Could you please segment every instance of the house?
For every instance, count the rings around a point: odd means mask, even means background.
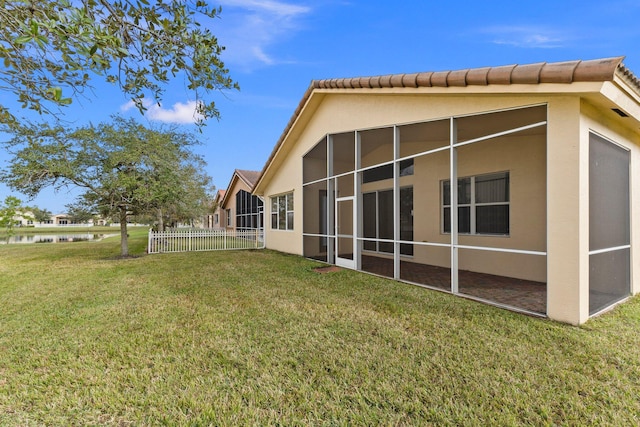
[[[70,226],[79,227],[102,226],[107,226],[107,220],[99,216],[96,216],[87,220],[81,222],[77,222],[68,214],[62,213],[58,214],[51,215],[50,219],[36,224],[35,227],[65,227]]]
[[[67,226],[72,224],[72,222],[70,218],[67,214],[61,213],[63,214],[56,214],[51,216],[52,225],[57,226]]]
[[[35,221],[33,213],[30,211],[17,211],[13,217],[14,225],[18,227],[32,227]]]
[[[491,67],[459,70],[313,81],[273,150],[253,189],[265,199],[268,226],[265,231],[266,247],[380,275],[572,324],[580,324],[640,291],[640,271],[630,268],[640,263],[640,228],[630,218],[640,218],[640,109],[640,80],[622,64],[623,57]]]
[[[218,229],[223,228],[222,224],[224,224],[222,213],[222,209],[221,202],[224,197],[226,190],[218,190],[214,198],[212,205],[214,207],[214,211],[212,215],[207,216],[207,228],[211,228]]]
[[[217,208],[214,214],[214,228],[220,227],[230,230],[242,231],[259,229],[263,229],[263,202],[261,198],[252,194],[253,187],[260,173],[259,171],[241,170],[236,168],[226,190],[218,192],[216,196]]]

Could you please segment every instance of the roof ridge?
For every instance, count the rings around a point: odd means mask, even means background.
[[[543,62],[528,64],[512,64],[508,65],[451,70],[421,72],[409,74],[392,74],[346,78],[336,78],[313,80],[311,86],[316,89],[349,89],[372,88],[417,87],[446,87],[453,86],[460,87],[476,85],[507,84],[569,83],[587,81],[611,81],[625,56],[614,57],[590,60],[577,60],[557,62]]]

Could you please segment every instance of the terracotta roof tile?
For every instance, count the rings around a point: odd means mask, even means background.
[[[391,82],[391,75],[386,75],[380,77],[379,83],[381,87],[385,87],[387,88],[392,87]]]
[[[468,85],[483,85],[483,86],[488,84],[488,78],[487,78],[490,67],[485,67],[481,68],[477,68],[468,70],[466,77],[466,81]]]
[[[403,74],[402,79],[402,87],[411,87],[413,88],[418,87],[417,80],[418,73],[414,73],[412,74]]]
[[[626,74],[633,75],[621,63],[623,57],[615,57],[583,61],[572,61],[549,63],[544,62],[531,64],[488,67],[461,70],[429,72],[348,78],[344,79],[335,79],[313,80],[311,88],[330,89],[359,88],[432,87],[446,87],[453,86],[460,87],[478,85],[501,84],[501,85],[516,84],[563,83],[601,81],[611,81],[617,70],[626,70]]]
[[[575,81],[602,81],[611,79],[612,69],[627,70],[621,62],[623,58],[621,57],[616,57],[612,58],[608,58],[588,61],[581,61],[574,70],[573,76]]]
[[[390,81],[391,87],[402,87],[403,85],[403,81],[405,74],[395,74],[397,75],[393,75],[390,77]]]
[[[416,81],[417,87],[430,87],[431,85],[431,78],[434,73],[432,72],[429,72],[425,73],[418,73],[416,77]]]
[[[542,68],[544,67],[545,63],[536,63],[534,64],[529,64],[515,67],[511,74],[511,79],[512,83],[517,84],[536,84],[540,82],[540,73]]]
[[[447,81],[448,76],[450,72],[451,71],[443,71],[439,72],[435,72],[431,75],[430,84],[431,86],[438,87],[446,87],[448,86]]]
[[[447,78],[447,86],[458,86],[462,87],[467,86],[466,76],[470,70],[459,70],[450,72]]]
[[[569,62],[548,63],[543,66],[540,71],[540,83],[571,83],[574,79],[574,71],[580,62],[581,61],[567,61]]]
[[[497,84],[506,85],[511,84],[511,77],[513,69],[517,67],[517,65],[506,65],[508,66],[491,67],[488,71],[487,76],[487,80],[488,84]]]

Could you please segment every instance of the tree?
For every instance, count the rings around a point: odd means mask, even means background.
[[[0,204],[0,228],[5,229],[5,232],[9,235],[13,234],[13,230],[16,223],[15,217],[20,211],[21,204],[22,204],[21,200],[13,196],[7,196],[4,201],[3,205]]]
[[[180,222],[193,224],[193,222],[196,218],[200,219],[208,211],[207,204],[211,197],[211,192],[213,188],[210,177],[201,172],[202,166],[190,165],[185,165],[182,169],[172,172],[176,175],[170,179],[175,179],[178,185],[157,190],[161,197],[158,197],[155,208],[157,217],[157,228],[161,231],[165,229],[166,225],[174,225]],[[161,182],[164,180],[159,180],[156,182]]]
[[[145,112],[144,99],[149,96],[153,101],[161,102],[167,82],[177,77],[185,78],[185,87],[194,95],[197,107],[195,117],[200,126],[210,117],[220,117],[214,102],[203,97],[212,91],[239,87],[229,76],[220,56],[224,48],[218,44],[217,38],[201,22],[211,23],[221,14],[221,9],[212,7],[204,0],[0,0],[0,59],[5,65],[0,71],[0,88],[13,93],[22,106],[43,113],[55,113],[51,107],[67,105],[91,88],[91,77],[99,76],[116,85],[134,101],[140,111]],[[8,108],[0,104],[0,123],[16,124],[15,118]]]
[[[51,220],[52,213],[48,210],[46,209],[42,209],[36,206],[32,207],[26,208],[33,213],[34,219],[40,223],[45,222]]]
[[[172,209],[184,213],[207,193],[206,189],[209,179],[202,171],[204,160],[189,150],[197,141],[192,134],[164,128],[152,129],[143,126],[132,119],[114,117],[113,122],[71,130],[59,126],[55,127],[28,125],[21,127],[8,144],[15,152],[7,169],[0,172],[0,180],[32,198],[43,188],[52,187],[57,190],[63,187],[74,186],[84,190],[77,202],[85,208],[120,222],[121,240],[121,256],[128,257],[127,218],[131,215],[138,215]]]
[[[78,203],[66,205],[67,211],[67,215],[71,223],[79,224],[86,223],[90,220],[94,218],[94,214],[91,208]]]

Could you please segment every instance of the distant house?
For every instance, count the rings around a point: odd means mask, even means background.
[[[74,222],[72,218],[67,214],[61,213],[52,215],[49,220],[43,221],[35,224],[36,227],[60,227],[75,226],[80,227],[99,226],[103,226],[107,225],[107,220],[103,218],[99,217],[95,217],[83,222]]]
[[[83,227],[92,226],[104,226],[108,223],[104,218],[98,217],[92,218],[86,221],[79,223],[74,222],[69,215],[63,213],[59,214],[51,215],[49,219],[40,222],[36,220],[32,211],[25,211],[23,212],[19,212],[14,216],[15,226],[22,227],[44,227],[85,226]]]
[[[263,212],[264,208],[262,199],[252,194],[253,187],[260,173],[259,171],[242,170],[236,169],[233,174],[226,190],[218,192],[216,199],[218,202],[218,206],[214,215],[214,227],[218,227],[231,230],[251,230],[263,228]]]
[[[52,225],[57,226],[66,226],[71,224],[71,221],[68,215],[64,214],[54,214],[56,215],[52,215],[51,219],[52,221]]]
[[[30,211],[22,211],[20,212],[16,212],[16,214],[13,218],[15,226],[20,227],[29,227],[33,226],[35,221],[33,213]]]
[[[222,223],[223,225],[221,210],[222,212],[221,204],[223,197],[224,199],[225,190],[218,190],[213,201],[213,206],[215,206],[215,209],[212,215],[207,215],[206,227],[211,228],[218,229],[223,228]]]
[[[640,291],[640,270],[630,268],[640,264],[640,234],[636,219],[640,218],[640,81],[618,58],[492,67],[459,70],[313,81],[272,152],[252,191],[266,199],[266,247],[360,270],[577,325]]]

